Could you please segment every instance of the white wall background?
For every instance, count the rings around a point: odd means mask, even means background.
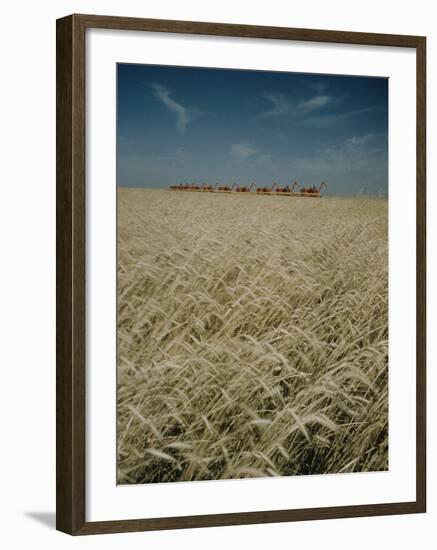
[[[107,549],[128,545],[132,548],[238,548],[262,549],[274,547],[319,548],[340,550],[434,548],[437,531],[437,477],[432,466],[437,460],[437,400],[431,399],[437,389],[436,361],[437,347],[432,340],[437,330],[437,292],[429,287],[429,352],[428,356],[429,386],[429,511],[426,515],[371,518],[162,532],[75,538],[54,531],[55,487],[55,118],[55,19],[74,12],[192,20],[424,35],[428,37],[428,189],[429,281],[437,280],[437,255],[434,236],[437,230],[437,195],[433,183],[437,178],[437,164],[435,159],[437,124],[437,35],[435,2],[422,0],[406,5],[394,0],[328,1],[318,0],[296,3],[278,0],[261,1],[223,0],[212,3],[199,0],[122,1],[108,0],[102,3],[95,0],[43,2],[17,0],[3,5],[2,12],[0,92],[1,169],[0,216],[1,253],[0,274],[0,332],[1,336],[0,407],[0,470],[2,477],[0,484],[0,542],[7,549],[38,547],[47,549],[96,548],[103,543]]]

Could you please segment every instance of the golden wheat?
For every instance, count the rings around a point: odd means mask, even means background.
[[[330,198],[316,199],[199,193],[175,193],[166,190],[118,189],[118,483],[137,483],[386,470],[388,466],[388,321],[387,200],[365,198]]]

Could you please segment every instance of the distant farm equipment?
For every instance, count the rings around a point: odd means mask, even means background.
[[[277,184],[276,183],[273,183],[271,187],[265,187],[267,186],[257,188],[256,191],[257,194],[261,194],[268,195],[273,193],[273,191]]]
[[[222,185],[218,186],[215,190],[215,192],[224,193],[229,193],[233,192],[234,188],[237,184],[235,182],[231,185],[233,186],[226,185]]]
[[[298,183],[294,182],[293,186],[290,188],[289,184],[285,187],[278,187],[275,189],[275,193],[279,196],[299,196],[299,192],[295,192],[296,187],[298,187]]]
[[[215,186],[209,185],[204,184],[202,191],[207,192],[212,192],[214,191],[217,184],[213,185]]]
[[[255,184],[253,181],[250,186],[246,186],[238,187],[235,188],[235,192],[241,192],[246,193],[251,192],[252,189]]]
[[[318,189],[315,185],[311,187],[307,188],[301,188],[299,193],[301,195],[299,196],[320,197],[321,195],[321,191],[322,187],[328,188],[327,187],[326,182],[322,181]]]
[[[271,186],[263,186],[257,187],[253,193],[254,181],[249,186],[245,185],[241,186],[234,182],[232,185],[226,184],[217,184],[213,185],[204,183],[201,185],[194,183],[181,183],[169,186],[169,190],[174,191],[194,191],[231,194],[240,193],[255,195],[285,196],[300,197],[306,197],[321,198],[322,188],[328,189],[326,182],[322,181],[318,187],[315,185],[308,187],[303,187],[299,188],[299,184],[295,181],[292,186],[279,187],[275,181]]]

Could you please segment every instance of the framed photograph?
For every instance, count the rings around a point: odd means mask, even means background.
[[[425,37],[71,14],[57,22],[57,529],[73,535],[414,513],[426,511],[425,248],[426,184],[426,44]]]

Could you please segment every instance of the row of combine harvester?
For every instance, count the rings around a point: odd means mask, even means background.
[[[323,180],[317,188],[314,184],[312,187],[300,187],[298,183],[294,182],[292,186],[279,187],[275,182],[270,187],[266,186],[258,187],[253,191],[255,185],[254,181],[250,186],[239,186],[235,183],[231,185],[214,184],[214,186],[204,183],[202,185],[183,183],[172,185],[168,188],[172,191],[208,192],[233,194],[236,193],[248,193],[260,195],[288,196],[303,197],[321,197],[321,191],[323,187],[327,188],[327,185]]]

